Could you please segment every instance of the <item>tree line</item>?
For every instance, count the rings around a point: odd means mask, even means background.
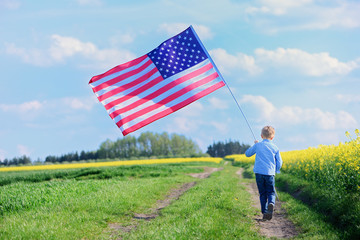
[[[246,150],[250,147],[250,145],[242,143],[241,145],[238,141],[233,141],[229,140],[224,142],[220,141],[208,146],[207,151],[208,154],[213,157],[219,157],[223,158],[227,155],[238,154],[244,154]]]
[[[82,150],[80,154],[76,152],[67,154],[60,156],[47,156],[44,162],[68,162],[86,160],[111,159],[124,159],[155,158],[184,157],[193,157],[204,156],[198,145],[193,141],[182,135],[176,134],[169,134],[165,132],[160,134],[149,132],[144,132],[139,137],[129,136],[113,141],[109,139],[100,144],[99,150],[86,152]]]
[[[237,141],[233,141],[229,140],[224,142],[220,141],[208,146],[206,153],[203,153],[197,144],[192,140],[176,133],[170,134],[165,132],[161,133],[144,132],[139,137],[129,136],[112,141],[108,139],[100,144],[99,149],[92,151],[71,152],[60,156],[50,155],[46,157],[44,161],[38,159],[36,163],[56,163],[71,162],[106,159],[135,159],[158,158],[181,157],[199,157],[203,156],[220,157],[233,154],[243,154],[250,146],[245,144],[241,144]],[[11,160],[6,158],[4,161],[0,161],[0,166],[3,165],[7,166],[12,165],[24,165],[32,163],[30,157],[26,156],[12,158]]]

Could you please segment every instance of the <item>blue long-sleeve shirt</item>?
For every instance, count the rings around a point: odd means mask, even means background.
[[[282,165],[282,161],[280,153],[278,147],[274,144],[273,144],[271,140],[267,139],[262,139],[264,140],[255,144],[246,151],[245,154],[248,158],[249,157],[255,154],[256,154],[255,159],[254,170],[253,168],[254,173],[257,173],[265,175],[275,175],[275,173],[280,173],[280,169]]]

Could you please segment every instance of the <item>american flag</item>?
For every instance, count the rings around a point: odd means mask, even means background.
[[[157,48],[142,56],[136,59],[117,66],[102,74],[92,77],[89,83],[98,99],[104,106],[110,116],[121,130],[124,136],[146,125],[178,110],[225,85],[221,76],[205,48],[203,46],[193,28],[191,26],[184,31],[160,44]]]

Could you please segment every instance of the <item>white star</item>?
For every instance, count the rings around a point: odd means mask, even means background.
[[[188,67],[190,67],[189,63],[187,66]]]
[[[193,44],[193,47],[196,47],[196,44]]]
[[[175,72],[176,71],[172,71],[173,75]]]
[[[165,79],[167,76],[168,75],[164,75]]]

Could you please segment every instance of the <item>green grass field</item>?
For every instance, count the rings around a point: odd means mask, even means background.
[[[170,164],[120,167],[110,167],[87,169],[21,172],[9,172],[0,174],[0,239],[158,239],[267,239],[259,234],[254,218],[257,211],[252,205],[250,195],[240,181],[253,181],[253,179],[244,179],[240,180],[236,173],[239,168],[223,163],[185,163],[183,164]],[[289,215],[297,225],[303,229],[296,239],[338,239],[342,236],[320,217],[308,207],[295,200],[289,195],[284,194]],[[194,181],[198,182],[179,198],[163,209],[156,218],[149,220],[134,218],[134,214],[148,214],[159,200],[165,199],[168,193],[184,184]],[[186,173],[202,172],[202,166],[219,167],[224,167],[224,170],[212,174],[209,178],[199,179],[191,177]],[[119,227],[115,229],[111,228],[112,224]],[[311,220],[312,227],[308,226]]]

